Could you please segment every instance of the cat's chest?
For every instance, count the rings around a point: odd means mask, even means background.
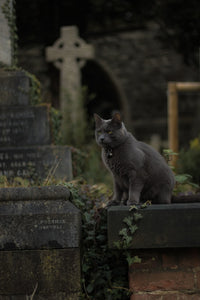
[[[125,156],[118,152],[114,150],[108,149],[110,150],[105,150],[104,148],[103,153],[103,160],[107,167],[111,170],[114,175],[122,176],[126,175],[128,170],[127,165],[128,167],[128,163],[125,159]]]

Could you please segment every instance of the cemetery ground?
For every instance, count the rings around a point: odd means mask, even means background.
[[[29,93],[21,93],[23,89],[16,89],[16,81],[18,87],[18,79],[27,89],[27,78],[21,70],[14,73],[13,77],[9,75],[5,82],[1,80],[3,94],[0,113],[2,134],[1,139],[1,171],[6,170],[0,177],[0,185],[2,193],[6,190],[10,191],[11,186],[16,192],[15,198],[19,190],[25,188],[26,193],[31,193],[35,187],[40,188],[36,198],[39,204],[34,203],[33,207],[41,206],[42,188],[53,189],[64,187],[71,192],[72,197],[68,195],[68,199],[80,210],[82,223],[81,229],[82,233],[80,249],[81,253],[81,270],[72,270],[72,274],[77,274],[82,286],[76,285],[76,291],[72,290],[75,298],[96,300],[109,299],[134,299],[141,296],[150,297],[148,283],[145,291],[140,291],[140,286],[128,281],[133,277],[137,277],[132,266],[138,271],[141,265],[147,273],[146,256],[152,256],[152,262],[159,262],[165,253],[156,254],[152,253],[148,254],[140,251],[136,251],[131,248],[135,235],[140,229],[143,212],[133,212],[131,219],[128,211],[119,211],[119,217],[125,215],[121,221],[123,228],[118,228],[117,235],[121,240],[116,242],[114,249],[110,246],[108,239],[108,212],[106,205],[112,195],[112,181],[110,175],[101,162],[100,151],[94,140],[93,126],[89,123],[85,126],[89,129],[84,132],[84,138],[75,147],[63,145],[60,138],[61,115],[54,109],[49,110],[49,106],[38,101],[39,97],[38,82],[34,80],[31,98]],[[63,241],[65,247],[69,240],[61,239],[58,245],[54,242],[42,249],[29,250],[29,259],[38,262],[38,253],[43,256],[44,267],[43,271],[37,270],[38,274],[43,274],[44,269],[48,274],[55,274],[56,280],[61,280],[61,284],[57,286],[62,290],[69,285],[68,271],[62,269],[62,265],[68,266],[67,257],[71,257],[71,250],[61,249],[61,254],[56,254]],[[186,166],[189,168],[187,173],[193,172],[197,184],[199,182],[198,169],[198,159],[200,151],[200,142],[197,138],[191,142],[190,149],[182,154],[182,175],[177,176],[178,183],[175,192],[196,192],[197,186],[191,183],[190,175],[185,175]],[[40,295],[41,283],[45,287],[44,278],[35,282],[34,271],[36,267],[33,261],[33,265],[29,264],[30,269],[27,274],[22,266],[22,275],[26,274],[29,281],[26,293],[23,286],[23,293],[30,297],[37,299]],[[51,235],[56,229],[62,232],[65,227],[65,220],[61,216],[53,218],[50,213],[51,219],[40,219],[38,224],[34,224],[33,234],[37,230],[45,230]],[[20,239],[24,249],[15,249],[16,245],[7,242],[5,251],[1,251],[2,254],[14,253],[13,263],[21,260],[18,256],[21,250],[25,256],[25,261],[29,262],[26,250],[27,245]],[[175,292],[176,287],[172,286],[166,287],[164,278],[164,285],[161,295]],[[56,284],[47,277],[46,288],[56,290]],[[173,152],[165,151],[166,158],[170,163]],[[30,239],[32,235],[27,235],[29,247],[39,247],[37,243],[32,245]],[[20,202],[17,197],[15,205],[20,215]],[[54,205],[52,201],[56,203],[61,199],[50,200],[49,206]],[[187,286],[185,294],[189,293],[190,288],[194,294],[195,290]],[[63,152],[66,159],[61,163],[57,158],[63,159]],[[172,268],[167,276],[173,275],[174,269]],[[83,132],[81,128],[77,127],[75,132]],[[7,282],[2,268],[5,287]],[[16,285],[12,287],[14,296],[16,291]],[[22,128],[31,128],[30,133]],[[196,162],[191,166],[186,165],[190,162]],[[36,241],[41,241],[40,233]],[[32,163],[28,166],[26,158]],[[115,211],[110,210],[110,217]],[[65,200],[61,207],[65,208]],[[2,261],[8,261],[3,256]],[[61,300],[67,297],[61,295]],[[26,213],[31,216],[29,209]],[[28,208],[31,202],[27,201]],[[166,272],[165,267],[161,273]],[[5,88],[8,81],[9,87]],[[69,163],[71,159],[72,169]],[[143,278],[144,283],[148,279]],[[19,289],[16,293],[22,293]],[[4,92],[9,89],[9,93]],[[146,210],[151,212],[151,208]],[[33,217],[31,222],[35,222]],[[196,272],[192,276],[197,276]],[[12,271],[16,272],[18,268]],[[70,144],[74,144],[73,140]],[[81,273],[81,281],[79,277]]]

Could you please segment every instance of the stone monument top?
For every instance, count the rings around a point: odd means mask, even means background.
[[[86,60],[94,58],[94,51],[93,46],[86,43],[83,39],[79,37],[78,32],[78,28],[74,26],[61,27],[61,37],[55,41],[54,45],[46,48],[46,57],[48,62],[52,62],[60,71],[60,108],[62,112],[63,116],[62,127],[62,134],[65,142],[66,142],[64,136],[65,136],[66,124],[71,123],[73,128],[75,128],[75,124],[82,121],[77,113],[83,110],[83,104],[80,100],[81,88],[81,75],[80,68],[83,67]],[[70,109],[70,114],[71,120],[67,119],[67,113]],[[73,135],[73,132],[70,133]]]
[[[80,64],[82,68],[82,64],[84,61],[84,59],[90,59],[94,57],[94,50],[92,46],[88,44],[82,39],[78,36],[78,28],[75,26],[67,26],[61,28],[61,37],[58,39],[56,41],[52,47],[47,47],[46,52],[47,61],[52,62],[54,63],[56,67],[60,69],[63,67],[63,63],[73,60]]]

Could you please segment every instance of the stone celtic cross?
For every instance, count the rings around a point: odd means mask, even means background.
[[[83,109],[83,105],[81,108],[80,98],[81,90],[81,74],[80,70],[83,66],[86,60],[94,58],[94,50],[92,46],[88,44],[82,39],[78,35],[78,30],[76,26],[61,27],[61,37],[55,42],[53,46],[47,47],[46,52],[46,58],[48,62],[52,62],[60,71],[60,108],[62,112],[63,116],[63,128],[69,120],[65,120],[65,113],[70,105],[71,111],[71,122],[76,124],[77,118],[77,112],[81,109]]]

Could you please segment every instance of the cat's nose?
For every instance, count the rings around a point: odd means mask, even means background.
[[[104,136],[100,136],[100,142],[103,142],[104,140]]]

